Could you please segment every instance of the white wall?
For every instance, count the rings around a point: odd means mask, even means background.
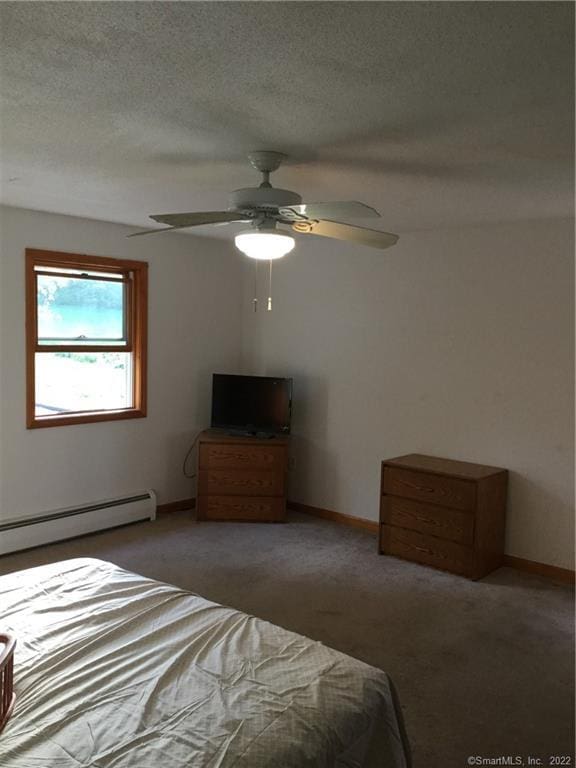
[[[0,208],[0,519],[10,519],[153,487],[162,503],[192,496],[192,482],[182,477],[181,464],[194,433],[209,422],[211,372],[219,370],[238,370],[240,363],[241,266],[237,256],[220,241],[175,234],[128,239],[124,236],[135,228],[89,220],[11,208]],[[24,248],[28,247],[144,260],[149,263],[148,417],[141,419],[29,430],[25,428]]]
[[[209,420],[210,374],[217,370],[292,375],[295,379],[292,499],[376,521],[378,514],[379,468],[380,460],[412,451],[505,466],[511,471],[507,553],[564,567],[573,567],[573,221],[530,223],[404,235],[396,247],[385,252],[302,236],[294,252],[273,268],[273,312],[265,312],[266,270],[260,269],[260,310],[252,313],[253,265],[220,241],[175,234],[126,240],[130,227],[11,208],[0,208],[0,520],[154,487],[162,503],[190,496],[194,488],[181,474],[181,463],[192,436]],[[32,430],[25,429],[24,247],[143,259],[150,263],[148,416],[144,419]]]
[[[384,252],[314,238],[300,239],[294,252],[274,267],[272,312],[250,312],[253,270],[245,268],[245,368],[257,373],[295,377],[292,499],[308,504],[374,520],[378,519],[379,461],[415,451],[509,468],[510,472],[507,553],[563,567],[573,567],[574,416],[573,361],[573,221],[538,222],[404,235],[397,246]]]

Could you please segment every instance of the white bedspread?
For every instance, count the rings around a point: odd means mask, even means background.
[[[0,629],[16,634],[15,676],[16,708],[0,739],[0,765],[5,768],[171,768],[405,768],[407,761],[389,680],[383,672],[301,636],[168,585],[144,578],[97,559],[74,559],[0,577]]]

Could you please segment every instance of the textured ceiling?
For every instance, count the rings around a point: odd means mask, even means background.
[[[401,231],[503,220],[572,215],[574,5],[564,2],[1,2],[0,7],[0,194],[5,204],[147,226],[147,214],[227,208],[227,191],[259,182],[243,155],[251,149],[275,149],[289,153],[291,160],[272,177],[273,184],[298,191],[306,201],[358,199],[382,211],[382,229]],[[221,235],[230,228],[202,228],[202,234]]]

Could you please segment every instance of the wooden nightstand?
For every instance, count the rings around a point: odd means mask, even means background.
[[[414,454],[382,462],[380,518],[379,553],[395,556],[445,570],[474,579],[481,578],[503,564],[507,483],[507,470],[499,468]]]
[[[268,439],[230,435],[216,430],[207,430],[199,437],[199,460],[197,514],[198,520],[228,520],[252,522],[279,522],[285,520],[286,506],[288,450],[289,438],[281,436]]]

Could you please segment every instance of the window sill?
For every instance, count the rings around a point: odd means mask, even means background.
[[[128,409],[91,412],[60,414],[52,416],[33,416],[27,420],[27,428],[30,429],[82,424],[106,421],[113,421],[146,417],[146,411],[142,409],[137,409],[132,408]]]

